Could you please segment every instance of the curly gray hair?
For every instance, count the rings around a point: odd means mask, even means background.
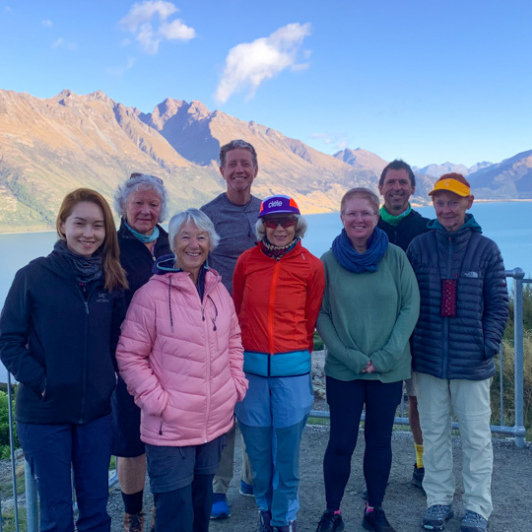
[[[167,217],[167,208],[168,198],[167,191],[161,178],[153,175],[138,173],[132,173],[129,179],[118,186],[114,196],[114,205],[116,213],[121,217],[126,216],[126,211],[127,203],[131,194],[136,191],[145,190],[152,190],[159,195],[161,202],[161,209],[158,222],[162,222]]]

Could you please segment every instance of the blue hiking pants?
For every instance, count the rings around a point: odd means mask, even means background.
[[[111,520],[106,510],[108,498],[108,471],[111,453],[111,414],[85,424],[33,424],[18,422],[17,427],[25,458],[29,464],[37,485],[40,501],[40,531],[45,532],[74,532],[73,503],[71,469],[73,469],[79,516],[76,523],[76,531],[110,532]]]
[[[235,410],[252,468],[255,500],[261,511],[270,511],[272,515],[271,526],[283,526],[296,519],[299,503],[298,495],[299,475],[299,453],[301,438],[313,401],[313,394],[310,374],[287,377],[262,377],[246,373],[249,384],[249,388],[243,401],[236,405]]]

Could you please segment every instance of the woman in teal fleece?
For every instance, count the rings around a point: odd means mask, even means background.
[[[341,205],[341,217],[344,229],[334,241],[331,249],[322,256],[326,278],[326,287],[317,325],[318,330],[328,349],[325,365],[327,399],[330,410],[330,437],[324,460],[324,474],[327,508],[318,524],[317,532],[345,530],[340,510],[340,505],[350,473],[351,458],[356,446],[361,414],[365,406],[365,438],[364,473],[368,490],[368,499],[362,524],[366,530],[381,531],[393,531],[382,509],[382,504],[391,466],[391,436],[396,407],[400,402],[402,391],[402,381],[411,375],[411,360],[409,340],[419,314],[419,292],[415,276],[405,253],[398,247],[389,243],[386,234],[377,227],[379,206],[378,197],[370,190],[363,188],[353,188],[344,195]]]

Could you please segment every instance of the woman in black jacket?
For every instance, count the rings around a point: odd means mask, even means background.
[[[150,279],[155,260],[161,256],[171,254],[167,233],[159,224],[166,216],[167,193],[161,178],[148,174],[135,173],[119,186],[115,195],[115,209],[121,218],[121,223],[118,233],[121,266],[126,270],[129,286],[125,294],[126,307],[128,307],[135,292]],[[117,468],[124,507],[124,531],[129,532],[141,532],[144,528],[143,493],[146,475],[146,457],[144,444],[140,438],[140,409],[134,402],[133,396],[128,393],[126,384],[119,375],[116,389],[112,398],[113,420],[113,434],[112,453],[117,456]],[[152,518],[152,530],[155,523]]]
[[[127,280],[118,258],[118,243],[111,210],[103,197],[95,191],[82,188],[68,194],[61,205],[56,224],[59,239],[50,255],[36,259],[17,272],[0,318],[0,359],[19,382],[16,409],[17,428],[25,457],[36,480],[41,504],[41,531],[74,531],[71,472],[73,468],[79,513],[77,531],[110,531],[110,519],[106,511],[108,492],[108,469],[111,452],[111,395],[116,383],[114,352],[124,314],[123,291],[127,286]]]

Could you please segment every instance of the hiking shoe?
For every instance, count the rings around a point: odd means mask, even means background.
[[[486,532],[488,525],[488,521],[483,517],[479,514],[470,510],[466,510],[466,512],[462,519],[461,524],[461,532]]]
[[[230,517],[230,510],[227,499],[226,495],[221,493],[213,493],[213,502],[212,506],[210,519],[225,519]]]
[[[445,529],[445,522],[454,516],[451,505],[432,505],[427,509],[424,517],[422,526],[427,530],[436,531],[441,531]]]
[[[144,528],[144,516],[143,511],[139,513],[135,514],[124,513],[124,532],[143,532]]]
[[[249,484],[248,484],[242,480],[240,480],[240,484],[239,493],[244,496],[252,497],[254,496],[254,492],[253,485]]]
[[[273,529],[274,532],[296,532],[296,521],[294,520],[295,521],[290,521],[288,525],[278,526],[274,526]]]
[[[423,484],[424,474],[425,472],[424,467],[418,468],[416,463],[415,465],[414,463],[414,469],[411,483],[416,487],[423,489],[422,482]]]
[[[372,511],[365,511],[362,523],[362,526],[367,530],[377,532],[396,532],[395,530],[389,523],[381,506],[376,506],[378,507],[374,507]]]
[[[273,530],[270,524],[271,518],[271,512],[267,511],[260,511],[259,509],[259,516],[258,529],[257,527],[258,532],[273,532]]]
[[[339,532],[343,531],[345,527],[341,514],[335,514],[333,510],[326,509],[322,515],[319,522],[316,532]]]

